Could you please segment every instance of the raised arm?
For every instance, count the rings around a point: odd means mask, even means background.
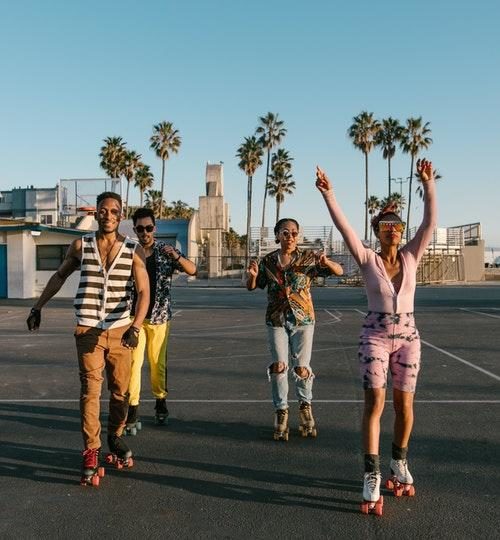
[[[431,241],[433,232],[437,224],[437,205],[434,172],[432,162],[422,159],[417,161],[417,172],[421,180],[424,194],[424,208],[423,219],[415,235],[410,242],[406,245],[404,249],[411,252],[418,262]]]
[[[42,293],[34,305],[27,320],[27,326],[30,331],[34,331],[39,328],[41,321],[41,310],[46,303],[61,289],[67,279],[73,272],[79,268],[81,259],[82,247],[82,243],[81,238],[73,241],[69,248],[63,261],[55,273],[51,276]]]
[[[367,255],[367,250],[351,226],[337,202],[333,190],[332,185],[325,172],[317,165],[316,172],[316,186],[323,196],[329,212],[336,227],[341,234],[349,250],[355,258],[358,265],[362,264],[366,261]]]

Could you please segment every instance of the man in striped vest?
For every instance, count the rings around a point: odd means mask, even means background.
[[[30,331],[37,330],[40,325],[42,308],[60,289],[70,275],[79,268],[81,272],[80,282],[74,303],[77,321],[75,335],[81,385],[80,400],[81,424],[84,446],[81,484],[90,484],[97,474],[101,443],[100,402],[104,368],[106,372],[110,393],[108,431],[108,445],[114,460],[120,465],[132,466],[132,453],[121,438],[127,416],[128,402],[128,390],[131,368],[131,350],[137,346],[139,332],[149,305],[149,284],[143,248],[136,242],[120,234],[118,229],[122,216],[122,201],[118,193],[104,192],[98,196],[95,217],[98,224],[98,231],[73,241],[62,264],[49,280],[40,297],[31,310],[27,323]],[[131,294],[134,282],[137,293],[137,306],[132,321],[130,312]]]

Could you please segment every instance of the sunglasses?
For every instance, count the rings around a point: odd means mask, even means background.
[[[294,238],[298,236],[298,232],[294,231],[292,232],[285,230],[284,230],[280,232],[283,236],[287,238],[291,236],[291,237],[295,237]]]
[[[385,232],[393,230],[402,233],[405,229],[405,223],[401,222],[380,221],[378,225],[379,229],[379,231]]]
[[[149,233],[153,231],[154,229],[154,225],[149,225],[145,226],[139,225],[135,227],[136,232],[138,233],[142,233],[145,231]]]

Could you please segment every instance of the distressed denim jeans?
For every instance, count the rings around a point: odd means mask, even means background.
[[[288,324],[282,327],[276,327],[268,326],[269,347],[273,363],[280,362],[286,365],[285,371],[278,373],[272,373],[272,364],[268,368],[268,376],[271,382],[273,404],[276,409],[285,409],[288,405],[288,391],[289,387],[288,378],[290,363],[293,370],[296,396],[299,401],[312,402],[312,390],[314,375],[310,367],[314,330],[314,324],[297,326],[297,325]],[[294,369],[297,367],[305,367],[309,372],[306,378],[299,377]]]

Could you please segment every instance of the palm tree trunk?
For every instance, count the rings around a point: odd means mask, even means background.
[[[252,189],[252,182],[253,178],[250,174],[248,177],[247,190],[247,223],[246,230],[247,234],[246,253],[246,266],[248,266],[250,255],[250,244],[251,222],[251,211]]]
[[[368,154],[369,153],[365,152],[365,223],[364,240],[368,240]]]
[[[406,230],[406,239],[407,243],[409,241],[410,227],[410,215],[411,205],[412,183],[413,172],[414,160],[415,156],[412,152],[411,157],[411,167],[409,181],[408,207],[407,213]]]
[[[125,214],[125,219],[128,219],[128,211],[129,203],[128,205],[129,195],[130,180],[131,179],[127,178],[127,184],[126,195]]]
[[[390,200],[391,194],[391,158],[389,154],[388,159],[388,196]]]
[[[144,190],[140,189],[140,206],[142,209],[143,205],[143,198]]]
[[[262,219],[261,224],[261,228],[263,228],[265,224],[265,212],[266,202],[268,183],[269,170],[270,162],[270,149],[268,149],[267,158],[266,174],[265,187],[263,202]],[[262,230],[261,232],[261,238],[262,236]]]
[[[276,224],[279,220],[280,210],[280,203],[277,197],[276,202]]]
[[[162,163],[162,168],[161,189],[161,194],[159,210],[159,214],[158,219],[162,219],[163,208],[164,192],[164,186],[165,166],[165,161],[163,158]]]

